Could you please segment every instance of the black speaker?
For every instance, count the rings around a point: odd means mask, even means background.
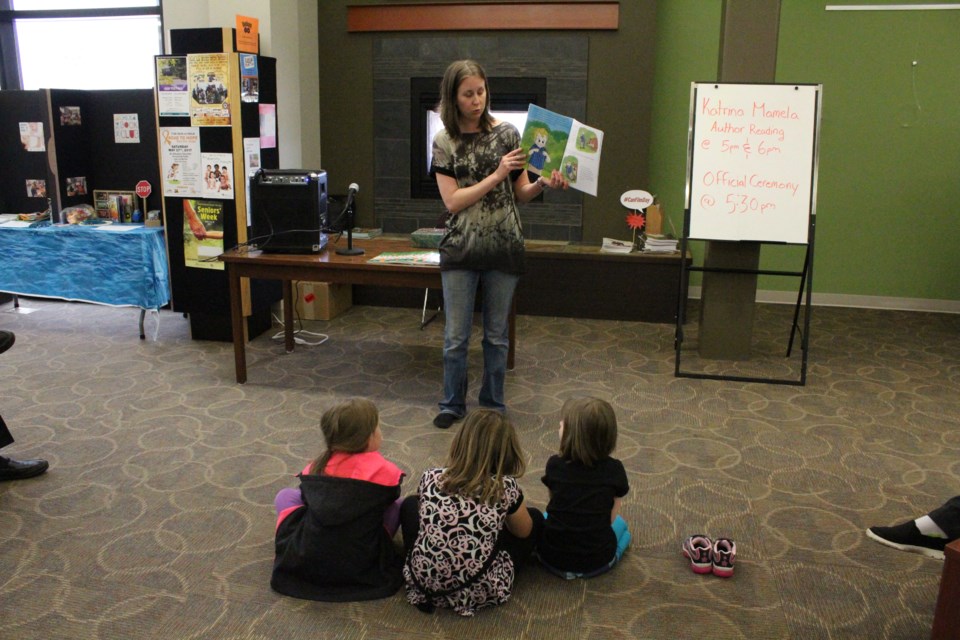
[[[285,169],[261,169],[249,179],[251,222],[249,242],[265,252],[274,253],[311,254],[323,251],[327,243],[327,236],[323,231],[327,222],[327,173],[323,170]]]

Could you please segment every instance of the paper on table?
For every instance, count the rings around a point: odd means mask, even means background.
[[[141,225],[125,225],[103,224],[97,225],[84,225],[86,226],[90,226],[99,230],[115,232],[128,232],[143,226]]]

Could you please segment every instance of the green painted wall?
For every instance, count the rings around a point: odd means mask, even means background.
[[[655,66],[650,173],[650,184],[645,189],[659,198],[667,220],[663,221],[666,230],[674,229],[678,235],[683,232],[690,94],[692,82],[716,79],[718,73],[722,12],[722,0],[672,0],[657,4],[657,37],[655,45]],[[691,244],[696,264],[702,264],[702,244]],[[698,274],[694,274],[691,284],[699,284]]]
[[[960,190],[960,10],[827,12],[823,1],[783,0],[778,51],[777,82],[817,82],[823,84],[817,228],[815,247],[814,291],[851,294],[960,301],[960,252],[958,246]]]
[[[782,0],[776,82],[823,83],[821,137],[814,264],[814,293],[960,301],[960,251],[957,246],[960,199],[960,15],[960,11],[826,11],[824,0]],[[690,81],[715,79],[722,7],[720,0],[673,0],[658,3],[657,51],[651,158],[651,190],[659,195],[679,231],[684,197]],[[763,245],[761,268],[799,270],[803,261],[802,248]],[[761,277],[760,289],[796,291],[799,283],[796,278]],[[703,248],[692,242],[696,259],[701,259]]]

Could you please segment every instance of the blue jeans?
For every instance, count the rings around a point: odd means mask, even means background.
[[[484,367],[481,389],[478,398],[480,406],[505,412],[504,386],[509,347],[509,314],[519,276],[497,271],[446,270],[441,273],[443,290],[445,323],[443,357],[444,367],[443,400],[439,404],[440,410],[461,417],[466,413],[468,350],[472,327],[477,288],[481,286],[483,330],[482,346]]]

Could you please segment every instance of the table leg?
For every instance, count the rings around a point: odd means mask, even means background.
[[[294,308],[293,293],[293,285],[291,280],[283,280],[282,282],[284,335],[285,339],[285,349],[287,353],[293,352],[295,344],[293,324]]]
[[[242,300],[241,293],[240,276],[228,263],[227,267],[229,286],[229,291],[235,359],[236,381],[241,384],[246,383],[247,377],[245,355],[245,335],[243,329]]]
[[[946,640],[958,638],[958,630],[960,630],[960,609],[956,606],[960,598],[960,539],[948,545],[945,550],[945,561],[943,567],[931,636],[931,640]]]
[[[144,322],[146,310],[145,308],[141,308],[139,320],[139,325],[140,339],[145,341]]]

